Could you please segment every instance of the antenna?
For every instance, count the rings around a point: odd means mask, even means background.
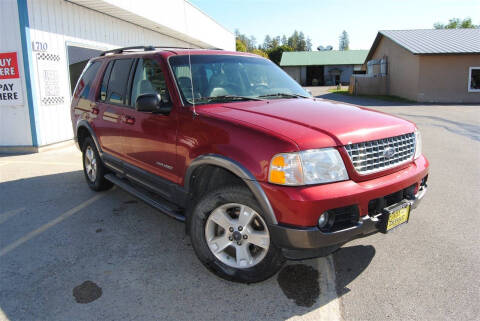
[[[190,79],[191,86],[192,100],[193,117],[194,119],[198,115],[196,111],[195,102],[194,90],[193,85],[193,77],[191,61],[191,55],[190,48],[188,48],[188,59],[189,63]],[[184,18],[186,33],[188,34],[189,29],[188,26],[188,21],[186,15],[186,0],[183,1],[184,7]]]

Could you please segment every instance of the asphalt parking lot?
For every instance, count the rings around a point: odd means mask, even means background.
[[[74,147],[27,155],[0,155],[0,320],[161,320],[211,320],[215,319],[266,320],[300,319],[313,320],[477,320],[480,314],[480,253],[479,249],[480,201],[480,106],[437,106],[401,105],[325,93],[324,98],[365,105],[415,121],[423,134],[424,152],[431,162],[428,193],[408,224],[388,234],[379,234],[352,242],[333,255],[326,258],[290,263],[277,275],[262,283],[249,285],[235,284],[219,279],[205,269],[196,258],[182,224],[162,215],[118,188],[102,193],[94,193],[87,188],[81,169],[81,155]]]

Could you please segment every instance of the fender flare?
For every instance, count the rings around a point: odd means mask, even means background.
[[[103,153],[97,137],[89,122],[83,119],[82,119],[78,121],[76,125],[75,136],[74,138],[77,143],[78,146],[81,150],[81,146],[79,146],[78,139],[78,132],[81,127],[85,127],[89,132],[89,133],[93,140],[100,155],[104,154]]]
[[[261,186],[254,176],[243,165],[236,161],[221,155],[215,154],[207,154],[198,157],[193,160],[187,169],[184,182],[184,189],[188,192],[190,188],[190,180],[195,170],[202,165],[211,165],[223,168],[231,172],[243,180],[252,193],[262,209],[266,217],[267,223],[269,225],[274,225],[279,224],[277,220],[270,202]]]

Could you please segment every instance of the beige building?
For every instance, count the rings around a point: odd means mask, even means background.
[[[392,95],[420,102],[445,103],[480,103],[480,29],[438,29],[433,30],[402,30],[380,31],[377,36],[368,54],[364,67],[368,72],[364,75],[352,75],[350,91],[356,94]]]

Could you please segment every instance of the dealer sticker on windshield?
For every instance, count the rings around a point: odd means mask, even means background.
[[[386,231],[388,231],[408,221],[409,217],[410,209],[410,204],[406,203],[405,203],[400,207],[398,207],[390,212],[388,215],[388,220],[386,226]]]

